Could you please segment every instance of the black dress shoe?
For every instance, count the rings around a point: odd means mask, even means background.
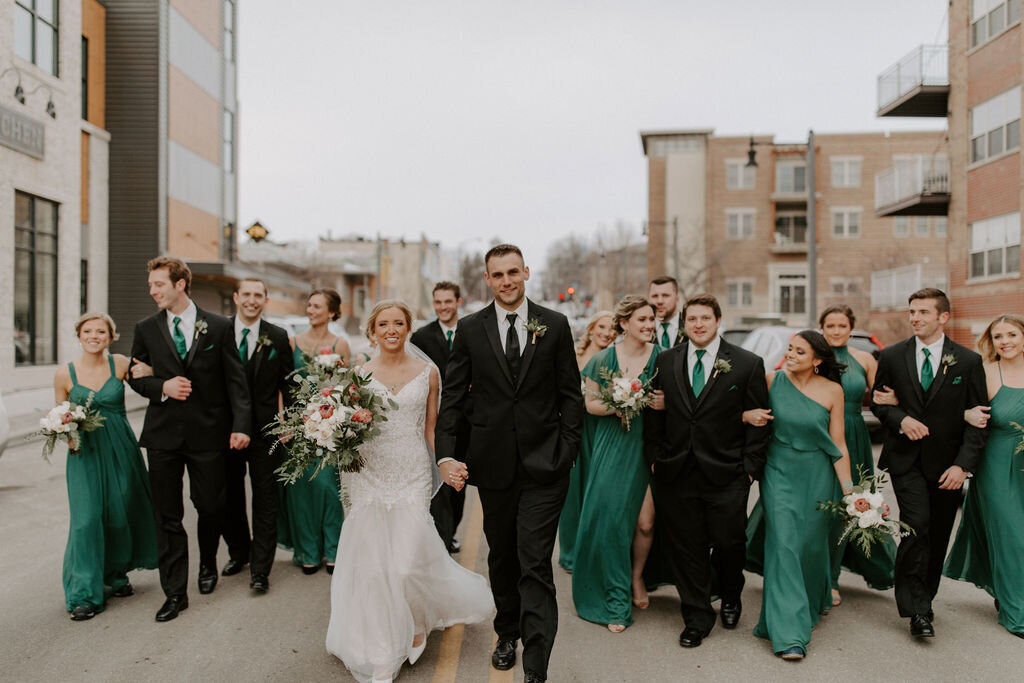
[[[97,613],[95,608],[91,606],[84,605],[80,606],[76,606],[71,612],[70,619],[76,621],[84,621],[93,618]]]
[[[703,639],[709,634],[692,627],[686,627],[680,635],[679,640],[680,646],[688,648],[695,648],[700,646]]]
[[[116,590],[111,593],[112,597],[123,598],[131,596],[134,594],[133,586],[129,583],[127,583],[122,586]]]
[[[544,683],[547,679],[537,674],[530,672],[525,672],[524,679],[524,683]]]
[[[218,576],[215,568],[204,565],[201,565],[199,570],[198,585],[200,594],[209,594],[213,592],[218,580]]]
[[[930,637],[934,637],[935,633],[930,618],[926,615],[918,615],[911,616],[910,625],[910,632],[912,636],[920,638]]]
[[[187,596],[173,596],[168,598],[160,609],[156,614],[155,620],[158,622],[166,622],[172,620],[178,616],[179,612],[188,608],[188,601]]]
[[[742,612],[742,606],[741,602],[728,603],[723,601],[720,611],[721,620],[723,628],[730,629],[736,629]]]
[[[511,640],[499,639],[492,654],[492,664],[496,670],[508,670],[514,667],[516,659],[516,640]]]
[[[267,574],[253,574],[251,578],[250,587],[254,592],[261,593],[266,593],[269,589],[269,580]]]
[[[238,574],[248,563],[248,561],[241,561],[230,559],[223,568],[221,574],[223,576],[232,576]]]

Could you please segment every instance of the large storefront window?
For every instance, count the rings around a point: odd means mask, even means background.
[[[15,239],[14,332],[15,360],[17,365],[31,365],[52,364],[56,362],[57,328],[57,237],[58,204],[20,192],[15,192]]]

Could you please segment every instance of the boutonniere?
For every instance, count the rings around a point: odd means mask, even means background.
[[[526,324],[526,329],[527,333],[532,333],[532,337],[531,344],[536,344],[537,339],[544,336],[548,330],[547,326],[541,323],[537,318],[528,320]]]
[[[958,361],[953,353],[949,353],[942,356],[943,370],[943,375],[951,367],[956,365]]]
[[[264,346],[272,346],[273,344],[272,340],[270,339],[268,335],[265,334],[260,336],[257,340],[257,347],[255,352],[259,352]]]
[[[205,335],[208,330],[208,324],[206,320],[200,319],[195,322],[195,334],[194,339],[198,339],[201,335]]]
[[[723,358],[717,358],[714,363],[713,367],[714,371],[711,379],[713,379],[718,376],[718,374],[728,374],[732,369],[730,362]]]

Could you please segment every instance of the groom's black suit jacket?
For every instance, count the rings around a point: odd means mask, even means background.
[[[745,472],[759,480],[764,470],[767,447],[771,437],[770,429],[742,424],[742,412],[754,408],[768,408],[769,402],[763,360],[758,356],[721,339],[717,358],[731,364],[730,372],[712,371],[699,398],[693,395],[687,359],[690,342],[684,342],[660,354],[656,360],[657,371],[651,387],[665,391],[665,411],[646,410],[644,417],[645,460],[654,466],[654,479],[667,483],[677,478],[687,462],[694,461],[708,481],[716,485],[728,485]]]
[[[568,474],[576,457],[581,437],[583,402],[571,331],[566,316],[528,301],[528,318],[548,327],[543,336],[527,335],[517,383],[513,381],[502,347],[494,303],[460,320],[443,385],[440,412],[435,433],[436,456],[458,458],[456,448],[458,425],[467,401],[472,401],[469,448],[466,457],[470,483],[482,488],[501,489],[513,484],[520,461],[529,477],[541,483],[551,483]]]
[[[952,356],[956,362],[951,364],[941,359],[935,378],[926,393],[922,389],[917,368],[915,337],[885,348],[881,353],[875,379],[875,390],[887,385],[894,390],[900,405],[895,406],[872,404],[872,411],[889,430],[878,465],[896,476],[909,472],[918,461],[925,476],[934,483],[954,463],[967,472],[974,472],[979,464],[987,437],[986,431],[969,425],[964,421],[964,410],[988,403],[985,376],[980,355],[946,338],[942,350],[943,359]],[[924,439],[913,441],[900,432],[900,424],[907,415],[925,423],[930,433]]]
[[[258,330],[257,338],[248,340],[250,347],[255,347],[245,367],[245,374],[251,402],[252,439],[266,439],[264,429],[276,418],[278,411],[278,394],[280,391],[286,404],[289,400],[289,376],[294,369],[294,362],[286,331],[280,327],[261,319]],[[231,332],[234,336],[235,315],[229,318],[231,326]],[[259,344],[259,338],[270,338],[270,345]]]
[[[205,321],[207,328],[204,334],[196,331],[189,351],[183,360],[178,354],[167,325],[167,312],[160,311],[136,324],[131,356],[153,367],[153,376],[139,379],[129,378],[129,384],[134,390],[150,400],[139,442],[142,447],[164,451],[219,451],[228,449],[230,433],[243,433],[251,436],[252,411],[246,377],[234,340],[233,324],[225,317],[197,308],[196,322]],[[170,399],[163,400],[162,387],[165,381],[176,376],[184,376],[192,382],[192,392],[185,401]]]

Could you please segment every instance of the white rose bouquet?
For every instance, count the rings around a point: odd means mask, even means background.
[[[596,396],[605,406],[612,410],[620,417],[622,429],[628,432],[631,427],[631,421],[642,414],[643,410],[650,405],[654,397],[651,388],[651,379],[644,381],[623,377],[620,371],[611,371],[607,368],[601,368],[600,373],[600,389]]]
[[[862,468],[858,467],[859,481],[850,494],[845,495],[840,502],[833,501],[819,502],[818,509],[839,516],[844,525],[844,530],[838,542],[843,543],[847,538],[861,549],[866,557],[870,557],[872,544],[884,542],[885,537],[901,538],[916,532],[906,523],[891,518],[891,512],[880,491],[881,487],[888,481],[885,471],[881,470],[872,475],[864,475]]]
[[[94,431],[102,427],[105,418],[90,406],[95,393],[91,391],[85,405],[64,401],[53,408],[39,421],[40,429],[36,434],[45,437],[42,455],[48,461],[58,440],[68,443],[69,455],[75,456],[81,452],[81,434]]]

